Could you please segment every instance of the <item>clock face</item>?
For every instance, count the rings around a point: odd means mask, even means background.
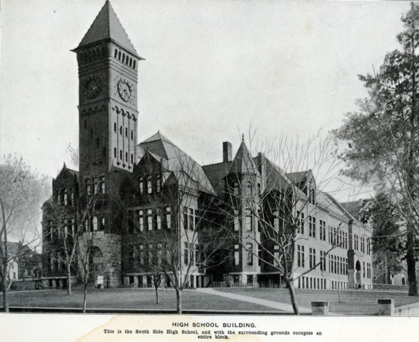
[[[120,80],[118,83],[118,91],[121,98],[123,100],[126,102],[127,102],[130,100],[131,96],[131,88],[129,84],[125,81]]]
[[[96,97],[100,94],[102,88],[100,79],[96,77],[92,77],[87,80],[85,87],[85,92],[86,96],[88,99],[92,99]]]

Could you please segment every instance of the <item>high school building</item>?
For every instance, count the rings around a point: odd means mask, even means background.
[[[143,120],[137,106],[138,65],[142,60],[127,35],[110,4],[108,0],[103,7],[77,48],[73,50],[77,56],[79,84],[79,172],[65,166],[53,181],[53,195],[44,205],[43,228],[43,273],[47,284],[53,287],[64,286],[66,282],[64,240],[67,235],[88,234],[93,237],[88,248],[93,250],[90,263],[95,266],[92,274],[102,276],[106,287],[127,286],[150,286],[158,265],[173,259],[179,263],[179,273],[187,276],[190,287],[217,286],[281,286],[283,282],[277,266],[282,252],[295,276],[303,275],[293,282],[296,287],[318,289],[372,288],[372,261],[370,242],[372,233],[368,225],[359,221],[331,196],[318,190],[311,171],[287,174],[262,153],[252,156],[243,140],[234,156],[231,142],[225,142],[220,153],[220,163],[202,166],[159,132],[138,144],[137,127]],[[207,233],[226,229],[230,235],[216,249],[216,256],[205,264],[198,261],[209,255],[203,246],[209,242],[214,243],[219,235]],[[295,239],[295,244],[283,250],[278,242],[281,236]],[[170,287],[170,279],[166,277],[163,282]]]

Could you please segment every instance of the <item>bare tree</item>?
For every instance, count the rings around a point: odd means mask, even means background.
[[[295,315],[300,313],[296,300],[294,283],[318,267],[325,271],[327,257],[336,247],[344,247],[348,240],[342,230],[352,218],[333,198],[322,190],[336,179],[339,169],[339,161],[334,158],[335,144],[329,137],[323,138],[317,136],[305,142],[284,137],[276,143],[265,144],[266,153],[259,153],[257,158],[253,158],[243,141],[234,161],[226,178],[226,194],[227,198],[224,208],[225,226],[229,227],[232,243],[238,246],[231,251],[236,266],[250,269],[254,268],[253,259],[260,260],[261,266],[267,271],[279,274],[287,286]],[[304,241],[314,238],[330,243],[320,253],[320,258],[308,251],[304,251]],[[333,231],[327,231],[325,220],[319,213],[330,211],[336,212],[335,227]]]
[[[146,152],[134,171],[131,184],[127,188],[128,193],[124,195],[124,206],[128,217],[126,241],[124,250],[128,252],[129,268],[133,273],[151,276],[154,281],[157,297],[157,287],[164,275],[165,281],[175,288],[177,303],[177,313],[182,314],[182,290],[188,287],[197,286],[198,281],[202,287],[209,280],[205,273],[206,268],[213,267],[217,252],[222,246],[226,236],[225,231],[217,224],[218,214],[212,210],[216,199],[212,188],[199,165],[180,150],[176,150],[175,160],[169,162],[150,153]]]
[[[8,292],[12,282],[10,275],[9,268],[11,264],[30,250],[29,246],[32,246],[40,241],[40,235],[38,230],[37,223],[40,217],[40,203],[47,190],[46,180],[45,177],[39,177],[21,158],[13,157],[9,155],[0,166],[0,207],[1,211],[0,218],[0,258],[1,262],[0,271],[0,275],[2,279],[3,295],[3,305],[5,313],[9,311]],[[18,241],[12,254],[9,249],[11,240]]]

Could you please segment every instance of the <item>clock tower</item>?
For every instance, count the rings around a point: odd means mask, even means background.
[[[109,1],[106,2],[77,48],[73,50],[77,55],[79,70],[79,138],[80,160],[79,168],[81,180],[88,176],[91,169],[101,170],[105,173],[122,172],[132,172],[136,156],[138,111],[137,106],[137,78],[138,62],[141,60],[116,15]]]
[[[137,53],[109,2],[107,0],[77,48],[73,50],[77,55],[79,82],[79,180],[80,203],[88,211],[92,212],[90,224],[87,220],[84,224],[90,226],[89,231],[95,231],[94,246],[97,251],[96,256],[97,270],[106,277],[107,286],[120,286],[121,276],[121,241],[122,227],[120,218],[124,215],[120,207],[123,200],[119,196],[121,185],[133,170],[136,160],[138,111],[137,106],[137,78],[138,62],[143,59]]]

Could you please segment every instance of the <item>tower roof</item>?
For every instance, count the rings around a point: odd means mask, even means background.
[[[242,174],[254,174],[259,175],[258,170],[244,141],[243,140],[234,159],[229,171],[229,174],[241,173]]]
[[[115,13],[111,5],[109,0],[107,0],[92,24],[80,43],[76,50],[96,42],[103,41],[112,41],[136,56],[139,57],[135,49]]]

